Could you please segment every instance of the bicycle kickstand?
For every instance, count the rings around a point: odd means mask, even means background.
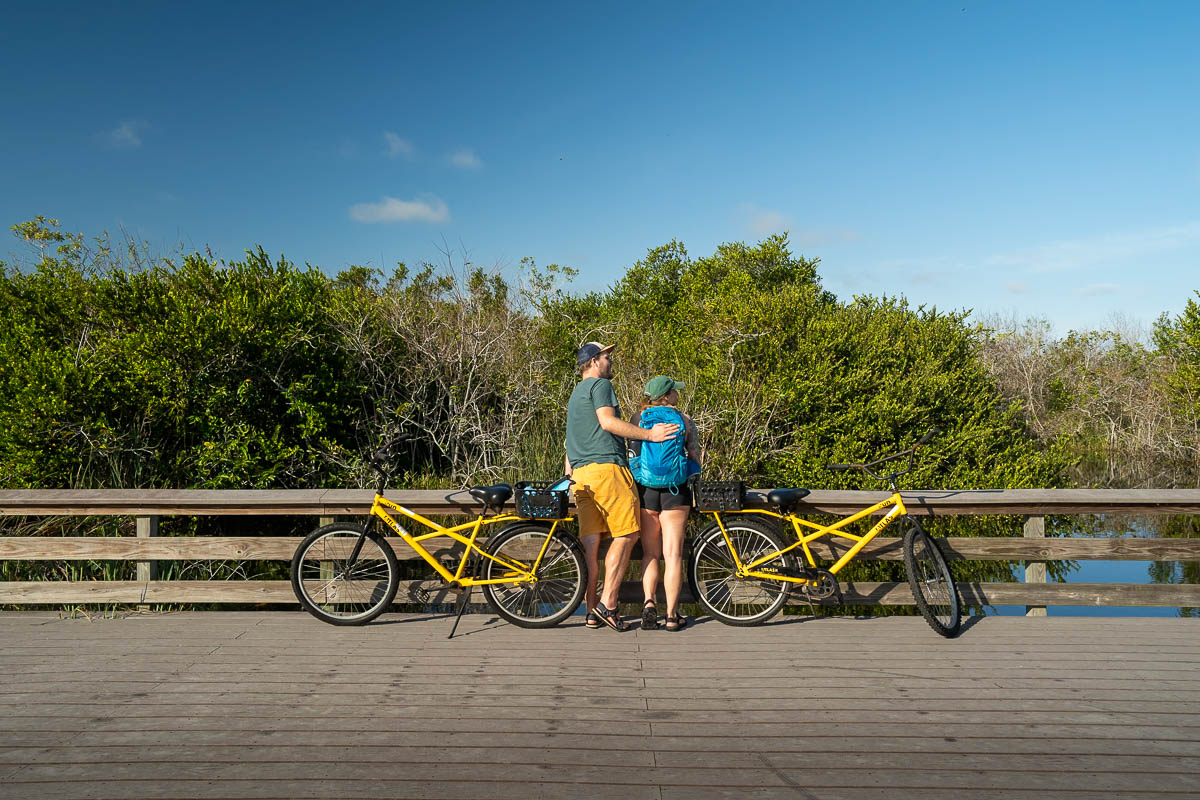
[[[467,587],[462,590],[457,601],[458,608],[453,626],[447,638],[452,639],[455,633],[462,615],[469,604],[470,597],[474,587]]]
[[[816,617],[815,606],[806,584],[801,590],[797,591],[789,589],[788,594],[793,595],[797,594],[801,595],[804,600],[807,604],[810,610],[810,615],[814,618]]]
[[[458,599],[458,608],[453,626],[447,638],[452,639],[455,633],[462,615],[469,605],[470,598],[473,592],[473,587],[463,587]],[[475,568],[479,558],[473,553],[468,567],[467,574],[471,576],[475,576]]]

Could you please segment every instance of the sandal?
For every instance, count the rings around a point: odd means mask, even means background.
[[[668,631],[675,632],[685,629],[691,620],[685,615],[681,613],[676,616],[667,616],[665,628]]]
[[[629,625],[620,617],[616,611],[606,608],[602,603],[597,602],[594,612],[601,622],[613,629],[619,632],[624,632],[629,629]]]
[[[655,600],[651,599],[647,599],[644,603],[642,611],[641,622],[641,630],[653,630],[658,627],[657,618],[657,612]]]
[[[602,627],[602,623],[597,615],[594,611],[588,611],[585,616],[585,627],[591,629],[598,629]]]

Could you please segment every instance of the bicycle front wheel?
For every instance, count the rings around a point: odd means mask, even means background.
[[[953,637],[958,633],[961,621],[961,608],[956,586],[945,557],[935,541],[917,521],[911,519],[911,526],[904,537],[903,548],[904,559],[910,587],[919,611],[933,630],[944,637]]]
[[[387,609],[394,599],[399,585],[399,571],[395,553],[382,535],[359,526],[336,523],[319,528],[304,539],[291,560],[291,580],[294,593],[304,609],[322,621],[336,625],[360,625],[370,621]],[[357,546],[359,552],[351,565],[350,560]]]
[[[486,552],[529,571],[545,544],[545,551],[534,573],[535,580],[519,580],[519,573],[483,555],[481,576],[484,580],[513,579],[509,582],[482,585],[484,596],[497,614],[514,625],[527,628],[543,628],[557,625],[574,613],[583,598],[587,571],[583,552],[577,541],[569,535],[551,534],[547,528],[532,524],[517,524],[505,528],[491,537],[485,547]]]
[[[753,578],[738,578],[736,563],[719,525],[714,522],[698,533],[688,565],[688,579],[698,601],[711,616],[726,624],[736,626],[751,626],[760,624],[777,614],[787,600],[787,586],[784,582]],[[724,523],[726,532],[743,565],[780,550],[783,546],[778,536],[769,526],[756,520],[733,518],[725,518]],[[786,554],[768,564],[764,568],[789,568],[793,561]]]

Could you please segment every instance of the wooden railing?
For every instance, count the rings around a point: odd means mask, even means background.
[[[295,603],[290,584],[283,580],[158,580],[156,562],[178,560],[288,561],[302,537],[157,537],[158,519],[166,515],[301,515],[331,520],[337,515],[365,516],[371,505],[371,490],[79,490],[0,491],[0,517],[110,515],[136,517],[136,536],[109,537],[0,536],[0,560],[128,560],[138,563],[135,581],[0,581],[0,605],[66,604]],[[1199,585],[1046,583],[1045,561],[1062,560],[1200,561],[1200,538],[1044,538],[1044,516],[1051,514],[1200,514],[1200,490],[921,490],[902,493],[910,513],[933,517],[967,515],[1023,515],[1022,537],[945,538],[942,545],[951,560],[1026,562],[1025,583],[959,583],[964,602],[974,605],[1026,605],[1030,614],[1042,614],[1049,605],[1144,606],[1200,606]],[[479,508],[464,490],[390,491],[389,498],[425,515],[475,514]],[[887,492],[815,491],[806,498],[803,511],[847,514],[886,498]],[[845,603],[857,605],[905,605],[913,602],[906,583],[843,583]],[[449,598],[434,581],[406,581],[397,602],[440,602]],[[859,558],[889,560],[902,559],[900,539],[880,536],[861,552]],[[817,557],[833,557],[843,549],[824,540],[812,549]],[[640,600],[640,586],[629,582],[622,588],[622,599]],[[393,543],[399,557],[411,560],[416,555],[397,538]]]

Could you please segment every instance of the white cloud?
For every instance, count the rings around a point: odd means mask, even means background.
[[[741,205],[741,213],[745,219],[745,226],[754,236],[764,236],[789,230],[792,226],[792,220],[780,212],[760,208],[752,204],[747,203]]]
[[[985,263],[990,266],[1023,268],[1035,272],[1048,272],[1080,269],[1104,262],[1121,261],[1130,262],[1150,254],[1179,249],[1200,242],[1200,221],[1185,224],[1114,233],[1089,238],[1051,242],[1028,250],[992,256]]]
[[[106,147],[113,149],[136,149],[141,147],[143,143],[141,132],[147,127],[145,122],[130,120],[121,122],[115,129],[103,133],[101,137]]]
[[[431,197],[425,200],[413,200],[407,201],[385,196],[377,203],[357,203],[349,209],[349,216],[356,221],[364,223],[424,222],[438,223],[447,221],[450,217],[446,203],[435,197]]]
[[[474,169],[482,167],[482,162],[476,154],[470,149],[466,148],[457,151],[449,156],[449,161],[453,166],[464,169]]]
[[[386,154],[392,158],[399,156],[410,158],[414,155],[415,149],[411,143],[394,132],[386,132],[383,134],[387,145]]]

